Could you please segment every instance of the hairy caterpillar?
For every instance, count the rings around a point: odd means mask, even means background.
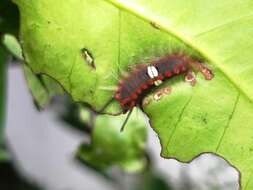
[[[211,70],[203,63],[198,60],[196,60],[189,56],[181,53],[176,54],[172,54],[161,57],[151,61],[146,64],[142,64],[138,65],[125,77],[119,82],[117,91],[116,92],[114,98],[119,102],[124,113],[130,111],[121,129],[123,130],[123,128],[127,121],[130,115],[133,108],[137,106],[142,109],[142,102],[144,97],[154,88],[159,85],[164,81],[181,74],[185,74],[185,80],[190,82],[193,86],[196,82],[194,71],[200,71],[204,76],[206,80],[210,80],[213,78],[213,74]]]

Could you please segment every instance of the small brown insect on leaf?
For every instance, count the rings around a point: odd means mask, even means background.
[[[150,22],[151,26],[152,26],[156,29],[160,30],[160,26],[155,22]]]

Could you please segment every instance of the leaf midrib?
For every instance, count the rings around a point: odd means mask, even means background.
[[[212,64],[233,84],[238,91],[242,94],[253,104],[253,97],[247,94],[247,92],[238,85],[235,78],[231,75],[229,73],[224,67],[213,59],[202,49],[195,44],[192,39],[188,38],[185,36],[180,34],[180,33],[169,26],[162,23],[157,22],[157,18],[152,18],[152,16],[147,14],[146,15],[144,11],[141,11],[141,7],[132,3],[126,2],[128,1],[112,0],[103,0],[113,5],[118,8],[123,10],[149,23],[154,23],[158,24],[160,30],[164,32],[168,33],[177,39],[181,41],[186,45],[202,55],[208,62]]]

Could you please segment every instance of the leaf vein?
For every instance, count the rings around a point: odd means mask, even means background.
[[[231,114],[229,116],[226,126],[225,125],[224,130],[221,136],[217,146],[216,149],[216,153],[217,153],[221,145],[225,135],[228,129],[234,114],[239,101],[240,95],[240,93],[238,93],[238,94],[235,101]]]
[[[72,64],[70,71],[67,77],[69,82],[69,91],[71,95],[72,93],[72,82],[71,78],[73,71],[75,65],[77,61],[77,55],[73,63]]]
[[[248,187],[251,181],[251,177],[253,176],[253,172],[251,172],[249,176],[249,178],[246,183],[245,188],[245,190],[247,190]]]
[[[119,32],[118,37],[118,68],[117,72],[119,72],[117,74],[119,75],[120,74],[120,70],[121,58],[121,11],[119,8],[119,21],[118,25],[119,23],[118,30],[118,34]]]
[[[253,13],[249,13],[251,14],[244,15],[242,16],[227,22],[219,25],[217,25],[210,29],[206,31],[196,34],[194,37],[195,38],[199,37],[212,32],[220,29],[224,27],[226,27],[230,25],[232,25],[237,22],[247,18],[253,17]]]
[[[179,124],[186,109],[190,103],[192,99],[193,95],[191,95],[191,96],[187,102],[186,102],[181,111],[178,117],[178,120],[176,122],[176,124],[175,124],[172,132],[167,143],[166,148],[168,151],[168,148],[175,133]]]

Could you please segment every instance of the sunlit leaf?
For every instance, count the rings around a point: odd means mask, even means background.
[[[198,83],[194,88],[182,82],[181,77],[172,83],[172,94],[157,102],[152,102],[145,110],[150,118],[150,123],[159,136],[162,147],[162,156],[167,157],[175,157],[182,161],[189,161],[204,152],[213,152],[223,157],[227,160],[241,172],[241,182],[243,190],[251,190],[253,186],[253,152],[253,88],[252,84],[253,70],[252,60],[253,34],[253,2],[249,0],[216,0],[212,1],[204,0],[179,1],[165,0],[148,1],[142,0],[90,0],[76,1],[44,0],[28,2],[24,0],[15,0],[21,12],[21,33],[26,60],[35,72],[47,74],[58,81],[72,96],[77,101],[87,102],[96,109],[100,109],[114,94],[113,86],[117,86],[120,71],[128,71],[128,65],[142,63],[148,59],[169,53],[176,50],[202,57],[214,71],[215,77],[212,81],[205,81],[201,75],[197,75]],[[82,53],[85,49],[94,62],[95,68],[89,64],[89,60]]]
[[[22,50],[19,43],[16,38],[16,37],[10,34],[4,34],[2,38],[2,43],[11,54],[15,57],[20,60],[23,60],[22,51]]]

